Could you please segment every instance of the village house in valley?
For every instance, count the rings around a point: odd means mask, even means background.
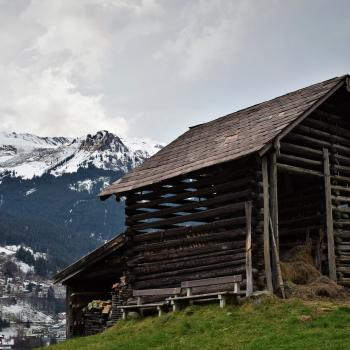
[[[279,269],[279,258],[281,254],[296,245],[307,242],[311,247],[316,266],[324,274],[343,285],[350,285],[350,76],[342,76],[325,81],[193,127],[130,173],[108,187],[100,195],[102,201],[113,195],[117,201],[125,201],[126,231],[56,275],[56,281],[67,285],[67,336],[87,334],[88,321],[82,322],[81,313],[93,299],[112,299],[112,307],[105,310],[112,315],[108,322],[112,323],[121,317],[120,306],[134,302],[138,290],[168,289],[168,295],[182,293],[179,289],[185,281],[219,279],[226,285],[220,287],[226,291],[236,288],[235,292],[248,295],[257,290],[268,290],[283,294],[283,283]],[[192,286],[197,294],[214,292],[217,287],[203,282]],[[153,293],[148,300],[155,303],[161,299]],[[226,276],[239,276],[236,281]],[[236,289],[239,281],[241,293]],[[91,332],[96,330],[90,322]]]

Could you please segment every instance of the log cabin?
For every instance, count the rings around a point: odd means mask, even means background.
[[[125,231],[56,275],[55,280],[67,286],[67,336],[76,335],[75,318],[81,306],[95,297],[110,298],[111,286],[123,276],[127,279],[129,292],[124,294],[124,300],[118,300],[119,304],[126,303],[132,289],[179,287],[183,280],[209,278],[237,274],[243,275],[243,289],[247,296],[257,290],[279,291],[283,284],[278,269],[279,255],[297,244],[309,242],[316,264],[321,272],[342,285],[350,285],[350,77],[346,75],[322,82],[193,127],[128,174],[102,191],[100,198],[104,200],[111,196],[125,203]],[[80,303],[71,302],[76,296]]]

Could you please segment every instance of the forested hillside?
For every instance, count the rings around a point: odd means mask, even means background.
[[[124,222],[123,203],[118,203],[112,199],[102,202],[97,195],[106,186],[117,179],[151,155],[160,146],[150,146],[144,142],[126,144],[119,137],[104,131],[93,135],[89,135],[84,138],[72,140],[65,138],[40,138],[34,135],[24,134],[12,134],[0,136],[0,245],[23,245],[31,248],[36,252],[48,253],[48,268],[52,273],[87,253],[122,231]]]

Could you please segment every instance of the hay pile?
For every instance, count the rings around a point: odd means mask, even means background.
[[[296,297],[306,299],[313,299],[319,297],[341,298],[345,296],[345,289],[337,284],[326,276],[322,276],[318,269],[315,266],[311,252],[311,247],[307,246],[296,246],[283,255],[280,262],[282,274],[286,289],[287,296],[292,297]]]

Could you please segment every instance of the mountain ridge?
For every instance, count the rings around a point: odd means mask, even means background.
[[[83,137],[76,138],[56,137],[42,137],[28,133],[20,134],[14,132],[10,133],[0,133],[0,174],[25,179],[30,179],[36,176],[41,176],[47,173],[56,176],[60,176],[66,173],[73,173],[78,171],[82,167],[87,168],[91,163],[97,168],[108,170],[122,170],[126,172],[138,165],[145,159],[157,152],[162,146],[155,142],[144,139],[123,139],[116,135],[105,130],[102,130],[93,135],[89,134]]]
[[[50,274],[84,255],[124,230],[124,203],[111,200],[101,202],[97,196],[102,189],[125,174],[162,147],[153,141],[139,139],[127,140],[107,131],[100,131],[78,138],[55,137],[49,138],[28,134],[0,133],[0,246],[13,245],[24,245],[38,252],[48,254],[48,269]]]

